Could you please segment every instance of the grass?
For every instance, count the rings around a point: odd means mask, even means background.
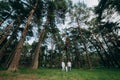
[[[16,72],[8,72],[4,71],[0,72],[0,80],[120,80],[120,69],[95,69],[91,70],[87,69],[72,69],[72,71],[68,72],[62,71],[59,69],[54,69],[42,68],[35,70],[28,69],[22,68],[20,68],[20,70]]]

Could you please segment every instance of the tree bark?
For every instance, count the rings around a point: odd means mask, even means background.
[[[112,66],[113,68],[114,64],[110,56],[105,49],[98,37],[95,35],[96,40],[99,45],[103,50],[106,58],[108,62],[108,66]]]
[[[4,40],[10,35],[10,30],[12,29],[14,21],[3,31],[2,38],[0,40],[0,46]]]
[[[119,65],[118,59],[117,61],[114,55],[108,45],[103,35],[101,34],[104,41],[108,49],[108,51],[110,54],[115,64],[120,68],[120,63]]]
[[[39,60],[38,62],[39,58],[39,54],[41,54],[41,49],[40,49],[43,38],[45,33],[45,29],[44,28],[40,34],[39,41],[34,52],[34,55],[32,63],[32,69],[37,69],[38,68]],[[49,19],[48,16],[45,24],[45,27],[46,29],[49,23]]]
[[[78,19],[76,19],[78,25],[78,29],[81,37],[81,40],[85,49],[87,61],[89,68],[90,69],[92,69],[92,65],[89,54],[88,53],[87,47],[82,36],[83,36],[80,26]]]
[[[39,41],[34,52],[34,56],[32,64],[32,69],[37,69],[38,67],[39,62],[38,59],[39,61],[39,56],[41,52],[41,49],[40,48],[44,37],[45,31],[45,29],[43,29],[40,34]]]
[[[95,44],[95,43],[88,39],[89,40],[92,45],[93,43],[93,45],[95,48],[102,61],[104,66],[105,68],[106,66],[106,64],[103,56],[100,52],[98,48]]]
[[[15,54],[13,58],[12,62],[11,62],[9,67],[8,70],[13,71],[17,70],[19,62],[21,55],[21,51],[23,46],[24,40],[28,31],[29,25],[33,15],[37,6],[37,2],[34,7],[30,12],[30,14],[28,18],[24,29],[22,35],[16,48],[14,52]]]
[[[52,59],[53,55],[53,52],[54,42],[52,38],[51,42],[51,46],[50,59],[50,67],[52,67],[53,63]]]
[[[2,48],[0,50],[0,62],[2,58],[6,49],[10,44],[14,38],[14,34],[17,34],[17,31],[19,27],[19,24],[16,29],[13,31],[12,35]]]

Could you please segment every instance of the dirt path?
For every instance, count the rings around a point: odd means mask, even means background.
[[[21,75],[13,76],[0,76],[0,80],[40,80],[37,76],[28,74],[19,74]]]

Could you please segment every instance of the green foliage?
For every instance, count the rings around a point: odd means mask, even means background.
[[[8,2],[0,1],[0,21],[2,21],[2,19],[3,19],[7,16],[12,14],[10,13],[11,11],[11,9],[9,5],[10,5]]]
[[[95,9],[95,13],[98,14],[98,20],[99,22],[102,18],[103,20],[103,13],[106,12],[105,10],[107,10],[107,12],[110,12],[109,16],[111,13],[111,12],[115,13],[113,12],[114,10],[119,13],[120,13],[120,6],[119,8],[120,4],[119,5],[120,1],[120,0],[100,0],[98,5]]]

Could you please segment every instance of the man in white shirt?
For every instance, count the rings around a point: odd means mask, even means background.
[[[71,67],[72,65],[70,61],[67,62],[68,70],[69,71],[71,71]]]

